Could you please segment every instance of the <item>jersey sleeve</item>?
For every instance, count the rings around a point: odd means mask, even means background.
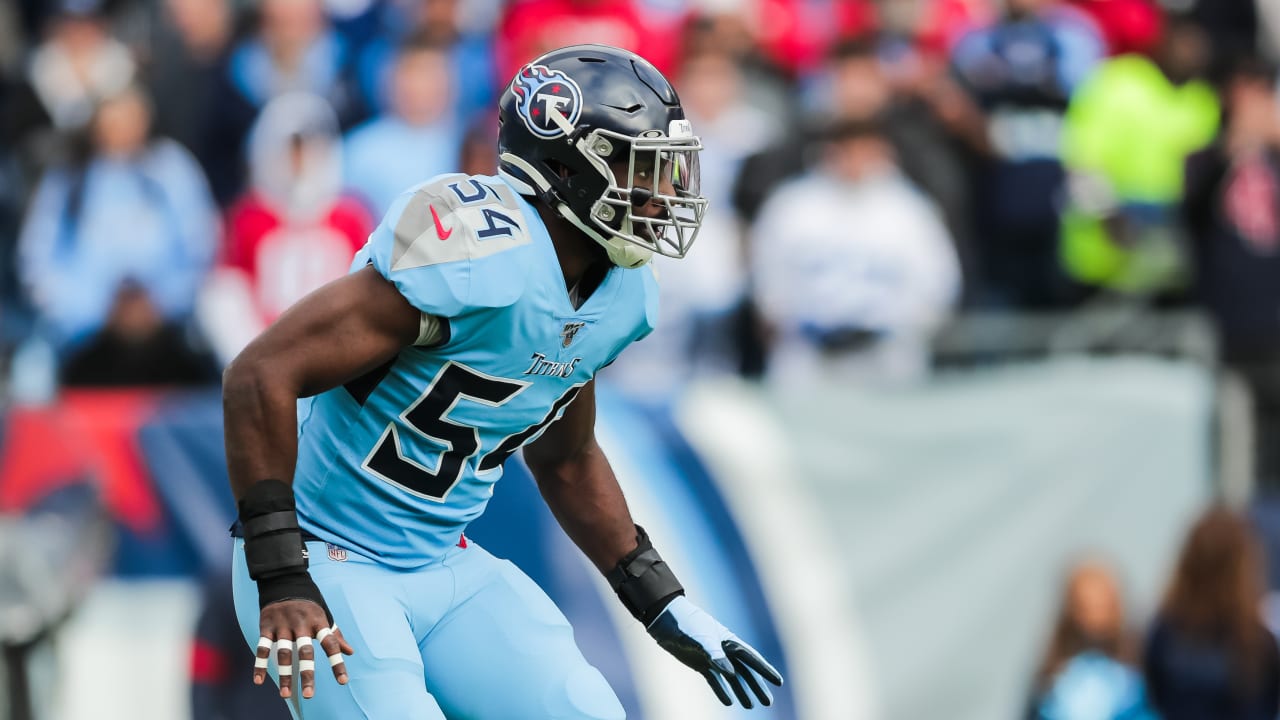
[[[524,291],[527,257],[533,243],[527,220],[517,197],[506,185],[455,173],[439,177],[400,194],[353,261],[352,271],[370,264],[394,285],[410,303],[425,314],[449,319],[474,308],[505,307],[515,302]]]

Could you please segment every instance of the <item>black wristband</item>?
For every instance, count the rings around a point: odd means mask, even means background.
[[[673,598],[684,594],[684,589],[668,566],[653,547],[645,530],[637,524],[637,548],[623,557],[615,567],[606,573],[606,578],[626,608],[647,627]]]
[[[314,602],[324,610],[329,626],[334,626],[333,618],[321,593],[308,572],[303,571],[297,573],[278,575],[257,581],[260,610],[273,603],[289,600],[304,600]]]
[[[294,495],[291,486],[279,480],[268,479],[253,483],[239,501],[239,514],[244,536],[244,548],[250,578],[259,582],[274,577],[306,573],[308,565],[305,549],[296,516]]]

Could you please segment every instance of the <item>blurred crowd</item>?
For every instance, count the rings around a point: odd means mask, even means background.
[[[518,65],[552,47],[588,40],[636,49],[673,78],[704,145],[703,184],[712,205],[695,251],[684,262],[657,262],[664,279],[661,330],[611,368],[615,381],[649,398],[663,398],[698,372],[746,373],[786,384],[831,377],[894,383],[920,378],[930,367],[930,339],[958,308],[1067,311],[1098,301],[1203,308],[1215,319],[1225,356],[1259,391],[1263,419],[1280,417],[1280,380],[1272,368],[1280,354],[1280,124],[1273,67],[1280,26],[1273,4],[1249,0],[311,0],[21,0],[0,7],[0,258],[4,312],[0,318],[9,392],[22,400],[43,398],[59,385],[206,383],[252,336],[300,296],[339,274],[397,193],[440,172],[494,173],[495,100]]]
[[[1127,613],[1119,576],[1105,560],[1085,559],[1069,571],[1063,590],[1061,608],[1033,683],[1026,720],[1272,720],[1280,714],[1280,651],[1273,629],[1267,626],[1267,568],[1258,532],[1249,518],[1221,506],[1205,511],[1192,525],[1171,571],[1165,594],[1144,633],[1136,630],[1131,611]]]

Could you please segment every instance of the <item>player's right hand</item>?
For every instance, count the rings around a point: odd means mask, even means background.
[[[336,625],[330,626],[327,612],[321,604],[307,599],[288,599],[271,603],[262,608],[260,614],[260,634],[253,678],[254,684],[261,685],[266,681],[268,661],[274,645],[279,673],[279,689],[281,698],[290,698],[293,685],[293,654],[296,646],[302,698],[311,698],[315,691],[315,654],[314,643],[319,643],[339,684],[346,684],[348,677],[343,655],[352,655],[354,650],[343,637]]]

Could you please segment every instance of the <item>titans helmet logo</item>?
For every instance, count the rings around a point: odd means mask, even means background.
[[[569,125],[575,125],[582,110],[582,95],[578,84],[558,69],[554,71],[542,65],[529,64],[524,66],[512,81],[511,90],[516,97],[518,114],[530,131],[542,138],[555,138],[565,134],[564,129],[552,118],[552,113],[557,113],[567,120]]]

